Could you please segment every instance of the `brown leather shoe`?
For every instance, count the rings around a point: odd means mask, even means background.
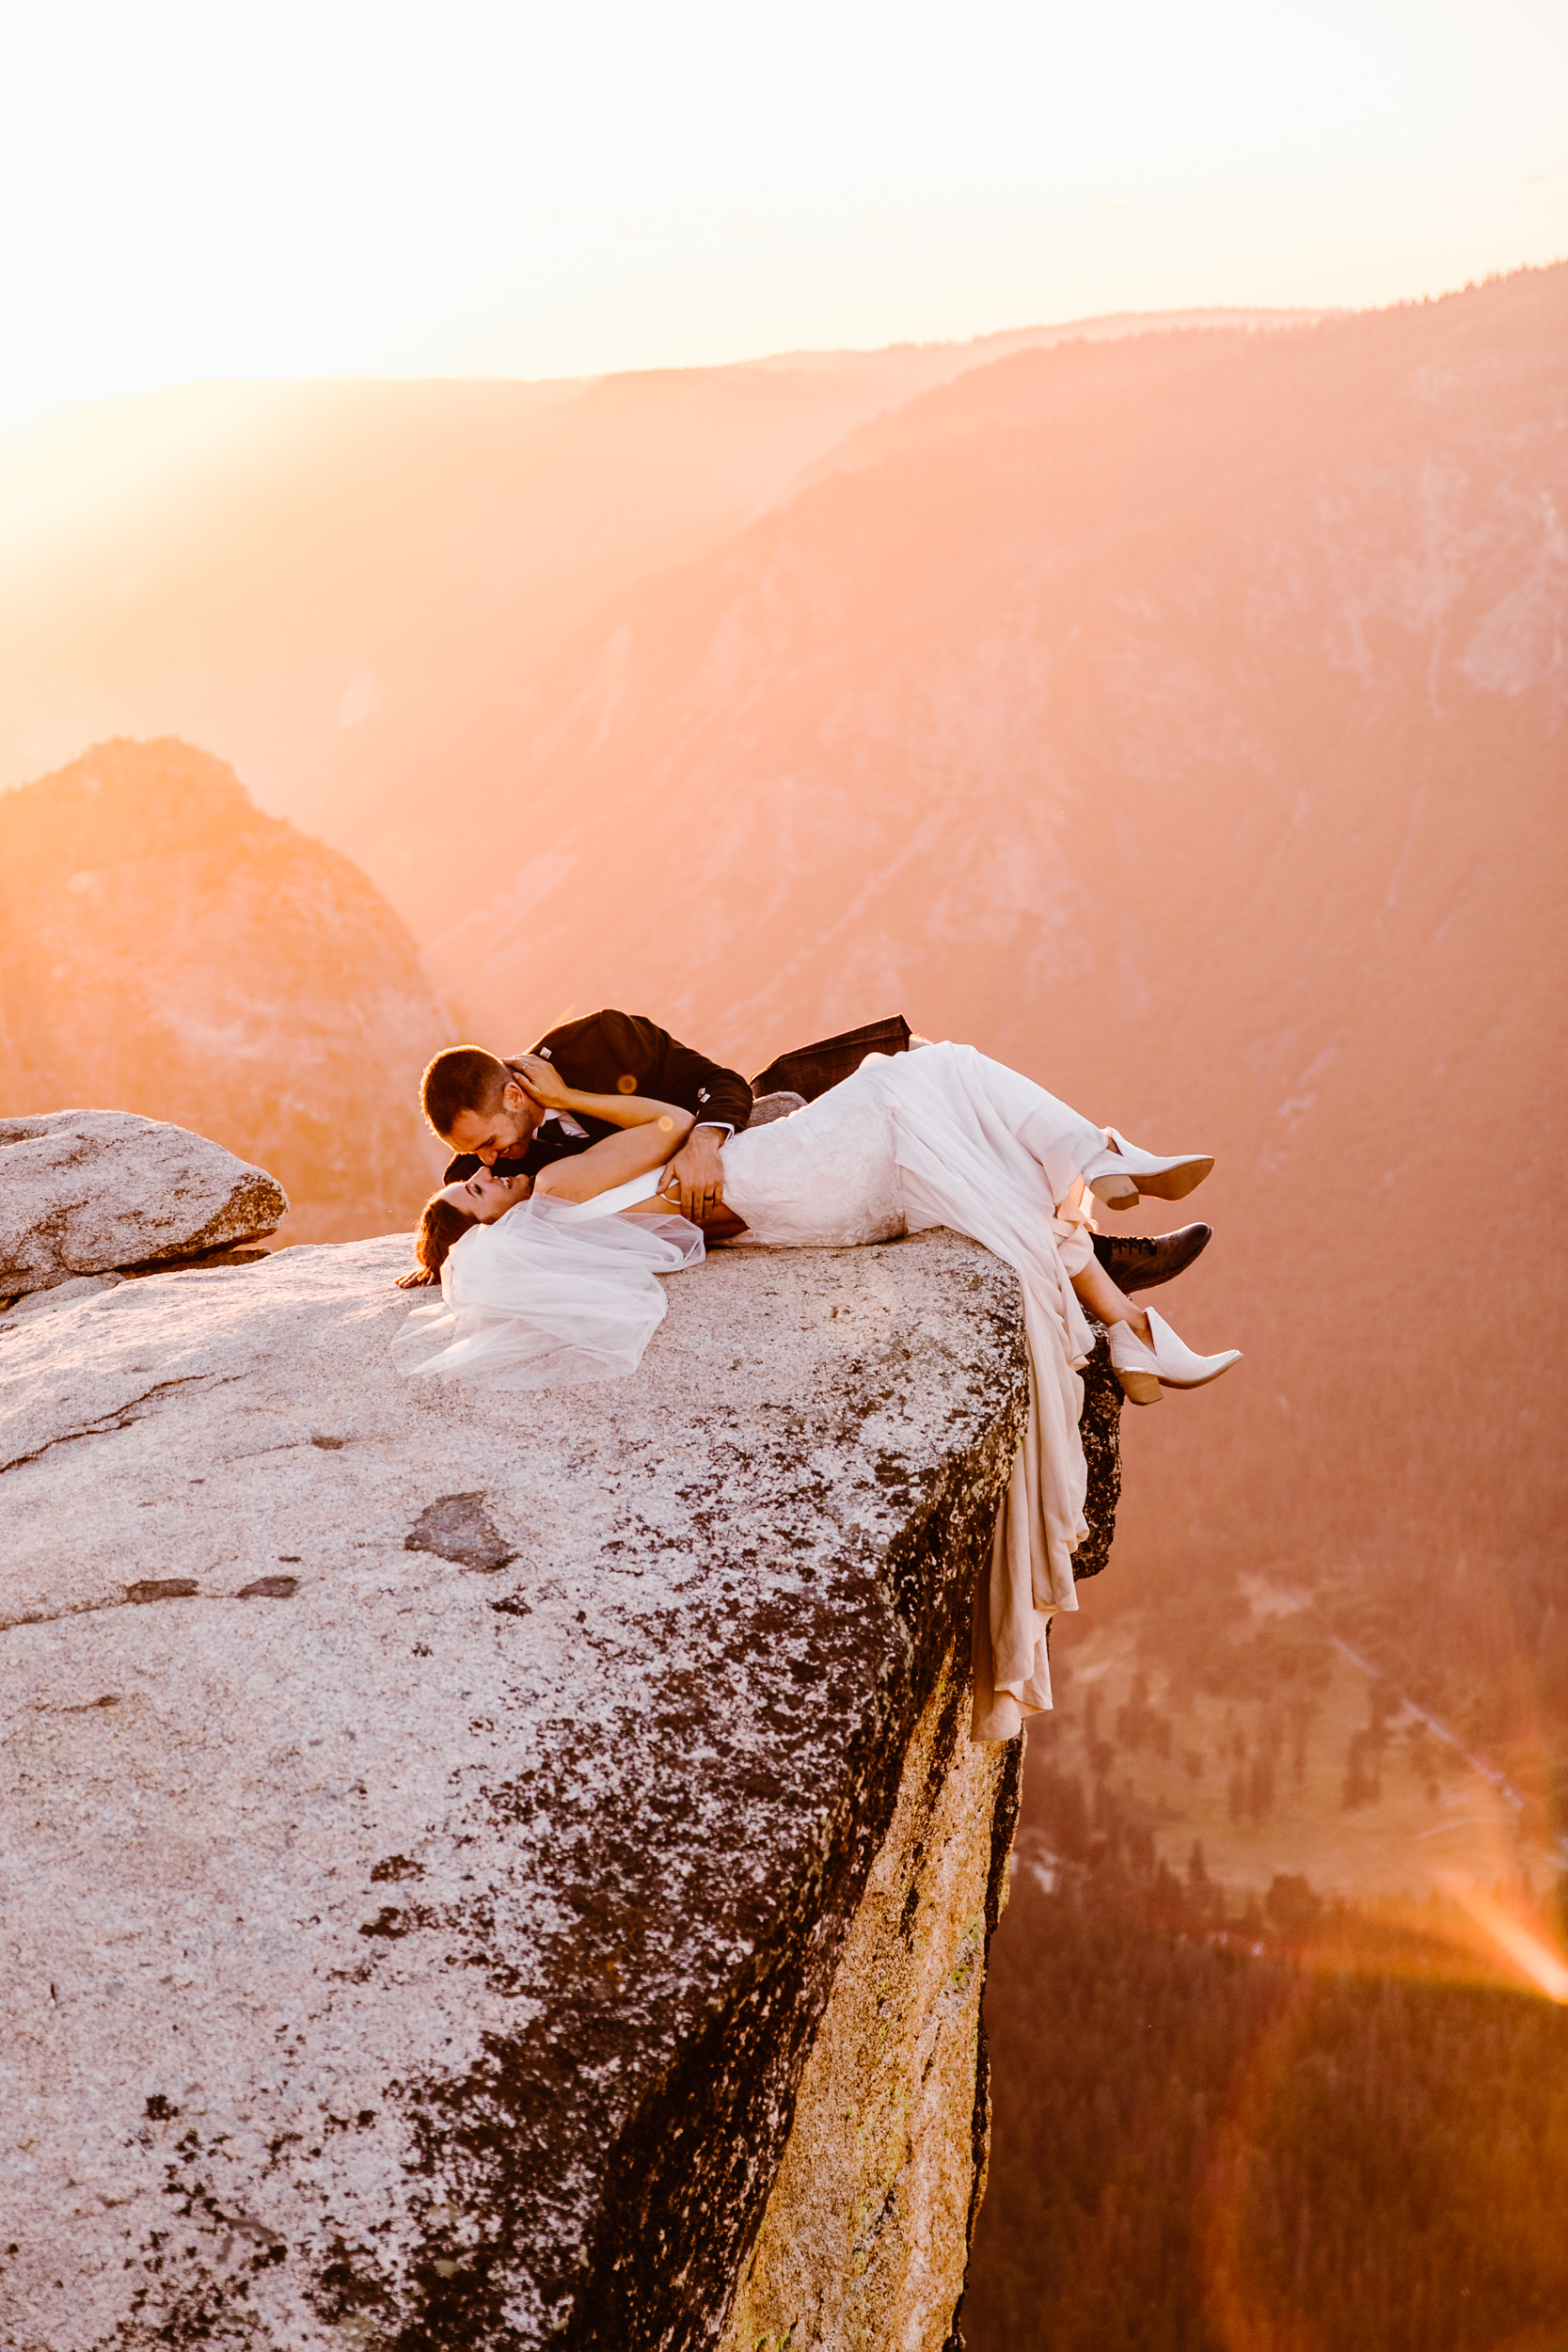
[[[1211,1240],[1213,1229],[1206,1223],[1194,1223],[1164,1236],[1125,1236],[1096,1233],[1092,1238],[1097,1262],[1125,1295],[1167,1283],[1193,1263]]]

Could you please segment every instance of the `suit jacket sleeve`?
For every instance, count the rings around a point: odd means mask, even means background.
[[[678,1041],[648,1018],[608,1009],[548,1032],[534,1051],[546,1051],[568,1083],[585,1091],[633,1091],[675,1104],[693,1113],[697,1120],[745,1128],[752,1104],[752,1089],[744,1078]]]

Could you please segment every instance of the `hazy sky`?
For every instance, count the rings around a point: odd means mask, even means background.
[[[1216,303],[1363,304],[1440,290],[1496,269],[1568,253],[1568,0],[797,0],[765,8],[742,0],[441,0],[92,4],[10,7],[0,33],[2,409],[211,375],[490,373],[539,375],[731,358],[797,346],[951,337],[1097,311]]]

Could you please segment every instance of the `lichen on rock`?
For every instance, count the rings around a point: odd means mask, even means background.
[[[1085,1506],[1087,1532],[1073,1556],[1074,1579],[1080,1581],[1102,1572],[1108,1564],[1121,1486],[1119,1427],[1124,1395],[1111,1364],[1105,1327],[1090,1319],[1097,1344],[1082,1374],[1084,1394],[1079,1427],[1087,1474]]]

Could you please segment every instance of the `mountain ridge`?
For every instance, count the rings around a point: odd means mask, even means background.
[[[1015,330],[968,345],[895,346],[882,353],[797,353],[716,369],[663,370],[531,385],[505,380],[192,386],[81,408],[0,451],[0,775],[25,780],[111,735],[212,742],[238,764],[264,806],[351,854],[424,938],[431,880],[451,864],[430,804],[455,774],[480,792],[504,794],[535,681],[569,633],[626,586],[718,546],[864,418],[1021,342],[1149,332],[1160,321],[1124,316]]]
[[[139,1112],[206,1135],[278,1177],[292,1200],[285,1238],[335,1238],[409,1224],[439,1169],[441,1155],[418,1115],[418,1073],[450,1035],[404,926],[351,860],[260,810],[226,764],[176,740],[100,743],[69,768],[0,797],[0,1112],[16,1116],[89,1105]]]

